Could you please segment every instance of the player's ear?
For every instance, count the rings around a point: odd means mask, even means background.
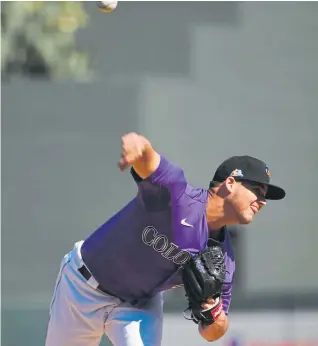
[[[233,177],[229,177],[218,186],[217,195],[222,198],[226,198],[227,197],[233,192],[236,181],[235,180]]]
[[[226,190],[228,194],[232,193],[234,189],[236,183],[237,183],[235,179],[232,177],[228,177],[224,182],[224,187]]]

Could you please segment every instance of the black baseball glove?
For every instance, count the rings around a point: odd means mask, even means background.
[[[220,246],[212,246],[195,255],[183,266],[182,277],[185,290],[189,305],[185,311],[189,311],[191,314],[191,318],[184,317],[192,320],[196,323],[201,323],[204,325],[210,325],[216,321],[222,311],[222,301],[221,297],[222,287],[225,279],[226,267],[224,261],[224,257]],[[206,303],[208,298],[214,298],[215,303],[212,308],[203,311],[201,304]]]

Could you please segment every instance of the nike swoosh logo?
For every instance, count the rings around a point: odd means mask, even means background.
[[[186,218],[184,219],[182,219],[181,222],[182,225],[190,227],[192,227],[194,226],[186,222]]]

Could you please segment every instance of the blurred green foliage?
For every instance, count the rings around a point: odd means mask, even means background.
[[[82,2],[46,2],[42,1],[34,2],[11,2],[1,2],[1,71],[4,78],[22,77],[37,78],[47,78],[55,80],[72,80],[85,81],[90,79],[91,75],[89,55],[85,52],[78,49],[75,37],[76,32],[87,25],[88,17]]]

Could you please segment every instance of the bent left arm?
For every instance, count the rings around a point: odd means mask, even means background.
[[[225,313],[223,312],[222,312],[217,320],[213,324],[206,326],[201,325],[203,324],[199,324],[199,332],[200,334],[205,340],[210,342],[215,341],[221,338],[226,332],[228,328],[228,319]]]
[[[232,284],[228,284],[223,286],[222,299],[222,311],[215,322],[211,324],[205,326],[199,323],[199,332],[202,337],[206,340],[210,342],[215,341],[223,337],[228,329],[229,324],[227,314],[229,310],[230,300],[231,302],[232,288]],[[202,305],[202,309],[211,309],[216,302],[212,299],[208,299],[206,303]]]

